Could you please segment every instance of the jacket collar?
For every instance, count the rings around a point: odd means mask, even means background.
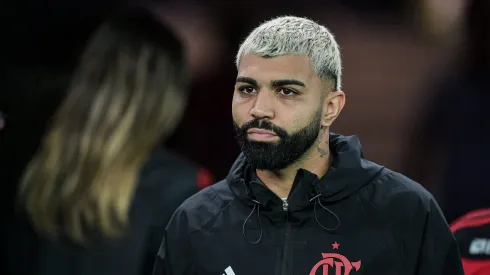
[[[357,137],[353,136],[347,137],[331,133],[329,137],[330,139],[330,150],[334,157],[334,160],[327,174],[320,179],[315,174],[303,169],[298,170],[288,200],[290,217],[293,218],[303,219],[302,215],[294,215],[302,212],[313,204],[312,199],[319,196],[322,201],[327,202],[334,202],[342,199],[350,195],[375,178],[383,168],[363,158],[362,148]],[[284,216],[283,207],[283,201],[263,184],[256,182],[255,171],[248,163],[243,153],[242,153],[235,162],[231,169],[227,179],[229,186],[236,196],[246,204],[252,207],[255,201],[260,204],[262,213],[274,219],[278,218],[282,220]]]

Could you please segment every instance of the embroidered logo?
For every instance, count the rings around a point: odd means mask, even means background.
[[[344,256],[340,254],[334,253],[322,253],[323,259],[316,264],[312,269],[309,275],[318,275],[317,272],[322,269],[321,275],[349,275],[354,269],[357,273],[361,267],[361,261],[351,262]],[[338,250],[340,245],[336,242],[332,245],[334,249]]]

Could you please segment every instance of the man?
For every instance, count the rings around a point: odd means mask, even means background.
[[[333,36],[326,28],[307,19],[294,17],[279,17],[261,25],[252,32],[241,46],[236,59],[238,71],[232,105],[232,111],[237,139],[243,153],[239,156],[226,179],[196,194],[177,209],[167,227],[154,269],[154,275],[212,274],[241,275],[334,274],[338,275],[361,274],[446,275],[463,274],[460,257],[455,240],[435,200],[422,186],[403,176],[364,159],[358,139],[330,133],[329,129],[344,107],[345,95],[341,90],[341,61],[339,48]]]

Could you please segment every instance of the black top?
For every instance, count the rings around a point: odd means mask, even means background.
[[[154,275],[209,275],[213,274],[240,275],[244,274],[277,275],[299,274],[376,275],[381,274],[416,275],[463,275],[460,257],[455,240],[434,198],[420,185],[404,176],[364,159],[358,138],[330,134],[330,141],[334,162],[326,175],[320,179],[315,175],[305,170],[299,170],[286,203],[264,186],[253,181],[254,172],[243,155],[238,158],[226,179],[196,194],[179,207],[165,231],[165,237],[155,265]]]
[[[158,150],[153,153],[141,172],[141,179],[136,191],[130,214],[130,234],[120,239],[98,241],[84,248],[68,240],[55,241],[40,237],[34,233],[24,217],[16,216],[15,221],[9,223],[8,240],[8,248],[9,274],[84,275],[130,275],[151,274],[153,263],[163,236],[165,226],[176,208],[187,198],[191,196],[212,180],[206,170],[200,168],[162,150]]]

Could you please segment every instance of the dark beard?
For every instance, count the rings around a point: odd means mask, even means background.
[[[251,166],[260,170],[280,170],[286,168],[300,159],[305,153],[309,149],[313,146],[319,135],[321,118],[321,108],[315,117],[307,126],[292,134],[266,120],[253,120],[240,127],[234,122],[233,123],[236,135],[236,139],[241,149]],[[252,128],[265,129],[273,132],[279,137],[279,141],[275,142],[259,142],[249,140],[247,131]]]

